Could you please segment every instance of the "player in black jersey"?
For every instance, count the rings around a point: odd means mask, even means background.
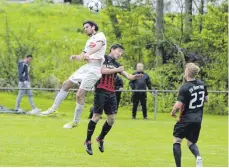
[[[135,80],[139,78],[142,78],[144,76],[142,74],[138,74],[132,75],[128,73],[125,71],[123,66],[119,64],[116,60],[120,58],[122,54],[124,49],[122,45],[118,44],[115,44],[111,46],[109,55],[105,55],[105,60],[103,64],[101,72],[102,72],[102,76],[98,82],[97,83],[95,88],[94,99],[94,105],[93,116],[89,122],[88,125],[87,132],[87,136],[84,144],[86,151],[89,155],[93,155],[93,153],[91,144],[91,138],[94,132],[96,125],[100,119],[103,112],[104,111],[107,116],[107,120],[105,122],[103,126],[100,134],[97,138],[96,141],[98,142],[99,150],[104,153],[104,139],[105,137],[111,129],[113,124],[114,124],[115,118],[117,111],[117,105],[115,91],[115,81],[117,74],[118,73],[119,73],[126,78],[130,80]]]
[[[187,63],[185,71],[185,79],[186,81],[180,89],[178,97],[176,102],[171,113],[171,116],[177,118],[176,114],[180,109],[180,114],[179,119],[175,125],[173,133],[174,138],[173,151],[175,162],[177,167],[181,167],[181,143],[184,137],[187,139],[187,144],[190,150],[196,158],[196,167],[202,167],[202,158],[200,155],[198,148],[196,144],[199,136],[203,114],[204,102],[208,102],[208,93],[206,87],[202,81],[195,79],[199,72],[199,67],[193,63]]]

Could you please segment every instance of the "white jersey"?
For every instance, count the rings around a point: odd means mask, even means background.
[[[90,58],[93,59],[102,59],[104,62],[104,56],[106,51],[107,41],[106,43],[106,38],[103,32],[100,32],[90,37],[87,41],[85,47],[84,52],[88,52],[93,49],[96,45],[96,42],[102,42],[103,44],[102,48],[93,54],[90,55]]]

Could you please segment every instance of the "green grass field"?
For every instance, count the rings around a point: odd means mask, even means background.
[[[80,126],[70,130],[63,129],[62,125],[72,119],[75,102],[66,100],[59,110],[57,117],[44,117],[20,115],[0,114],[0,166],[132,166],[149,166],[160,167],[175,166],[172,153],[172,131],[175,120],[170,117],[169,114],[158,114],[157,121],[152,120],[154,114],[150,113],[148,121],[142,120],[142,114],[138,115],[138,120],[131,120],[131,116],[130,107],[121,107],[117,117],[117,121],[105,140],[105,153],[100,153],[97,147],[95,140],[101,129],[105,116],[98,124],[93,137],[93,145],[94,155],[90,156],[85,152],[83,144],[86,134],[87,121],[88,110],[90,106],[88,103],[84,112]],[[228,120],[227,116],[215,116],[205,115],[198,145],[204,160],[204,166],[228,166]],[[194,157],[188,149],[185,140],[182,145],[182,160],[183,166],[195,166],[195,161]],[[4,93],[0,93],[0,104],[9,107],[13,108],[15,103],[15,95]],[[35,97],[35,102],[39,108],[45,109],[51,105],[53,100]],[[28,97],[24,97],[22,104],[23,109],[29,109]]]

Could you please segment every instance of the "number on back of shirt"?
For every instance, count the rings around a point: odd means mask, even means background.
[[[196,92],[191,94],[191,98],[192,98],[189,104],[189,109],[195,109],[203,106],[204,102],[204,100],[205,92],[203,91],[198,91],[200,92]]]

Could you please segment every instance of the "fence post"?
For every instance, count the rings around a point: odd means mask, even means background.
[[[158,91],[156,90],[152,93],[154,93],[154,120],[156,120],[157,110],[157,101]]]

